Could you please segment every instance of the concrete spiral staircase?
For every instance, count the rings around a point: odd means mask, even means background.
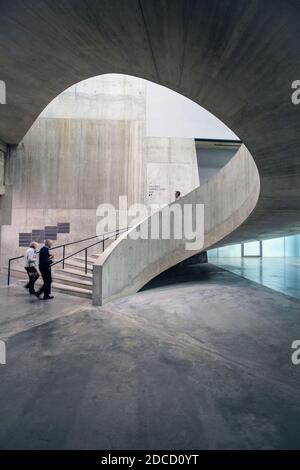
[[[237,230],[249,217],[257,204],[260,192],[260,180],[258,171],[252,156],[243,144],[230,162],[205,184],[188,193],[175,203],[181,207],[183,213],[184,207],[201,205],[205,209],[199,235],[202,240],[201,248],[187,249],[188,240],[183,229],[183,236],[179,238],[172,237],[164,238],[161,228],[158,238],[144,237],[131,237],[131,232],[138,230],[143,233],[149,233],[149,229],[159,213],[155,213],[146,218],[110,244],[107,250],[100,254],[93,266],[93,303],[98,306],[119,297],[134,294],[148,282],[163,271],[203,251],[221,244],[232,243],[232,236]],[[158,212],[162,213],[168,207],[164,207]],[[169,208],[174,204],[170,203]]]
[[[164,239],[161,234],[157,239],[141,238],[136,239],[129,236],[132,230],[140,229],[145,232],[144,228],[155,218],[154,213],[127,231],[122,232],[115,240],[115,235],[107,240],[104,252],[99,245],[99,253],[88,253],[87,273],[85,273],[85,262],[84,251],[68,255],[63,269],[61,263],[57,264],[52,268],[53,279],[52,290],[67,294],[92,299],[95,305],[101,305],[118,297],[135,293],[148,282],[163,271],[187,259],[220,243],[224,244],[226,240],[233,242],[230,238],[237,229],[251,214],[257,203],[260,191],[260,180],[257,168],[251,154],[243,145],[228,164],[204,185],[197,188],[181,198],[177,203],[182,206],[186,205],[195,206],[200,203],[204,207],[203,232],[203,243],[200,249],[187,250],[185,237],[178,239]],[[20,263],[11,273],[25,284],[26,274]]]

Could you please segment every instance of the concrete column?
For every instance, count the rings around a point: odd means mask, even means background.
[[[5,160],[7,152],[7,145],[0,140],[0,267],[2,260],[1,243],[2,233],[2,225],[8,225],[11,223],[12,207],[12,185],[5,186]]]
[[[0,196],[3,196],[5,193],[5,156],[7,149],[6,145],[0,141]]]

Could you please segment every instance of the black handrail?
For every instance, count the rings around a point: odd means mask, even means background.
[[[64,263],[65,260],[77,255],[82,252],[85,251],[85,274],[87,274],[87,264],[88,249],[100,243],[102,243],[102,252],[104,252],[105,246],[105,241],[106,241],[113,238],[116,240],[118,235],[123,232],[124,232],[128,231],[129,228],[124,229],[120,229],[114,232],[109,232],[106,234],[112,233],[114,234],[109,237],[104,238],[104,235],[99,235],[103,238],[92,244],[73,253],[55,262],[50,265],[51,268],[56,265],[60,263]]]
[[[87,247],[87,249],[101,242],[103,243],[103,252],[104,250],[104,243],[106,240],[111,238],[112,237],[104,239],[104,235],[110,235],[110,234],[114,235],[116,240],[119,234],[124,231],[128,231],[129,227],[121,229],[114,230],[116,231],[106,232],[105,234],[97,235],[83,239],[70,242],[50,248],[49,251],[55,250],[61,248],[63,249],[63,256],[61,260],[59,262],[63,262],[63,264],[62,268],[64,269],[64,264],[65,259],[69,258],[70,256],[65,257],[65,248],[68,246],[87,241],[97,238],[102,237],[102,240],[94,244]],[[10,285],[11,267],[11,262],[20,259],[24,258],[24,254],[19,256],[8,259],[8,272],[7,283],[8,287]],[[86,248],[83,248],[83,249],[79,251],[82,251]],[[72,256],[78,253],[74,253]],[[37,251],[38,255],[39,251]],[[86,270],[87,272],[87,267]]]

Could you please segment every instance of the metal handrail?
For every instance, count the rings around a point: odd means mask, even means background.
[[[62,262],[63,264],[62,268],[64,269],[64,261],[70,257],[75,255],[82,251],[98,244],[99,243],[103,243],[103,252],[104,250],[104,245],[105,241],[113,237],[104,238],[105,235],[114,235],[116,240],[120,232],[128,231],[129,227],[125,228],[109,232],[104,233],[106,234],[97,235],[83,239],[70,242],[50,248],[49,251],[55,250],[61,248],[63,249],[63,254],[62,259],[52,264],[52,266],[57,263]],[[68,246],[73,245],[78,243],[82,243],[86,241],[101,237],[102,235],[102,240],[100,240],[94,244],[82,249],[77,252],[70,255],[66,257],[65,254],[65,248]],[[10,286],[11,268],[11,262],[20,259],[24,258],[24,254],[16,257],[10,258],[8,261],[8,270],[7,285]],[[36,252],[38,254],[40,250]],[[87,272],[87,266],[86,268],[86,274]],[[87,265],[87,260],[86,261],[86,267]],[[87,254],[86,257],[87,258]]]
[[[102,243],[102,252],[104,252],[105,248],[105,241],[106,241],[113,238],[117,239],[117,237],[120,233],[128,231],[129,227],[125,229],[120,229],[114,232],[110,232],[115,234],[116,235],[104,238],[104,235],[102,235],[102,240],[98,240],[98,241],[92,244],[73,253],[55,262],[50,265],[51,268],[56,265],[63,262],[63,264],[65,260],[77,255],[82,252],[85,251],[85,274],[87,274],[87,264],[88,249],[99,244],[100,243]],[[108,234],[110,233],[109,231]]]

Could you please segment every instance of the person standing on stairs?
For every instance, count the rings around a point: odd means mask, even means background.
[[[179,200],[181,195],[181,192],[177,190],[175,192],[175,201]]]
[[[44,246],[41,249],[39,253],[39,267],[43,280],[43,285],[37,293],[38,298],[43,293],[44,295],[43,300],[49,300],[55,298],[51,294],[51,286],[52,280],[51,269],[51,265],[53,262],[53,255],[50,254],[49,250],[52,246],[52,240],[45,240]]]
[[[29,291],[30,295],[35,294],[36,294],[34,287],[34,285],[37,280],[40,276],[37,270],[37,255],[36,251],[38,247],[38,243],[34,241],[32,241],[24,256],[24,267],[28,275],[29,280],[27,284],[26,283],[25,288],[30,290]]]

